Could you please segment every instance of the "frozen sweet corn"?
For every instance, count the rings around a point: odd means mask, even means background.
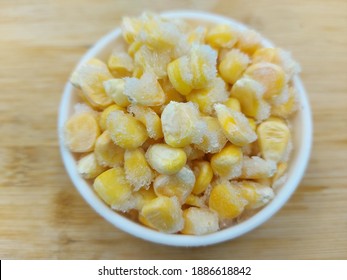
[[[276,189],[285,183],[292,144],[291,117],[299,107],[293,76],[301,70],[289,53],[278,48],[265,47],[259,34],[251,30],[238,30],[227,24],[200,26],[178,19],[174,20],[150,13],[145,13],[137,18],[127,17],[123,19],[121,29],[124,40],[110,53],[105,62],[99,59],[91,59],[76,69],[70,80],[84,103],[75,105],[75,111],[65,124],[63,136],[68,149],[76,155],[76,168],[82,177],[91,181],[95,192],[105,204],[135,221],[154,230],[170,234],[201,235],[210,234],[226,227],[240,223],[267,205],[274,198]]]

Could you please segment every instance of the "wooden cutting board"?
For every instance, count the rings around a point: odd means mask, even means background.
[[[347,22],[347,2],[343,0],[289,1],[261,0],[256,1],[228,0],[152,1],[72,0],[51,1],[37,0],[0,0],[0,245],[0,259],[208,259],[212,258],[221,259],[347,259]],[[247,235],[232,241],[205,248],[174,248],[153,244],[133,237],[116,229],[100,217],[84,202],[71,183],[63,167],[59,153],[56,129],[58,105],[64,85],[71,71],[81,56],[97,39],[117,26],[122,15],[137,15],[144,10],[162,11],[172,9],[200,9],[232,17],[253,27],[282,47],[291,50],[295,58],[301,63],[303,70],[302,76],[310,98],[314,116],[314,142],[310,164],[300,187],[285,207],[268,222]]]

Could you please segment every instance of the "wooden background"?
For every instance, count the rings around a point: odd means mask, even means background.
[[[0,0],[0,259],[211,259],[347,259],[347,0],[304,0],[282,1],[270,0],[244,1],[200,0],[178,1],[164,0],[140,1],[126,0],[122,1],[100,0],[91,1],[73,0]],[[314,118],[314,144],[309,168],[298,190],[286,206],[272,219],[252,232],[236,240],[205,248],[175,248],[158,245],[137,239],[116,229],[101,218],[84,202],[71,183],[61,162],[56,134],[57,111],[64,85],[71,71],[81,56],[99,38],[117,26],[122,15],[137,15],[144,10],[162,11],[171,9],[196,9],[210,11],[232,17],[252,26],[280,46],[290,50],[303,67],[303,79],[310,97]]]

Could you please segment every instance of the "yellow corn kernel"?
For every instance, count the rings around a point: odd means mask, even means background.
[[[256,125],[257,127],[255,120],[252,118],[247,118],[251,128],[252,128],[253,131],[256,131]]]
[[[99,124],[102,131],[105,131],[106,129],[106,122],[108,117],[111,112],[118,110],[124,111],[124,108],[121,107],[115,104],[113,105],[111,105],[104,110],[101,114],[99,120]]]
[[[233,49],[225,55],[223,59],[221,61],[218,68],[221,76],[224,80],[225,81],[231,84],[233,84],[240,78],[242,74],[246,69],[250,61],[249,57],[245,54],[241,52],[237,49]]]
[[[231,90],[231,96],[237,99],[240,103],[242,112],[249,117],[253,117],[260,121],[268,118],[270,114],[270,106],[267,102],[263,100],[263,95],[265,91],[264,87],[258,82],[252,79],[247,77],[243,77],[236,82],[233,86]]]
[[[116,51],[113,51],[108,60],[107,64],[109,69],[113,75],[113,76],[117,77],[121,77],[128,76],[130,75],[134,68],[133,60],[132,59],[128,54],[124,52],[120,52],[115,50]]]
[[[133,194],[134,198],[136,201],[136,208],[138,211],[142,211],[141,210],[145,204],[156,198],[157,198],[153,188],[151,187],[147,189],[142,188],[138,191]]]
[[[130,44],[134,41],[141,29],[143,25],[143,23],[141,19],[136,18],[124,17],[121,24],[122,34],[125,41],[129,44]]]
[[[165,95],[156,77],[153,73],[149,73],[145,72],[140,79],[134,78],[125,78],[124,94],[127,96],[131,103],[140,105],[149,106],[156,106],[164,104],[165,100]]]
[[[249,210],[250,209],[256,209],[262,207],[270,202],[274,197],[274,193],[271,187],[264,185],[252,181],[248,181],[244,180],[246,181],[236,182],[231,182],[231,184],[238,187],[240,191],[242,196],[248,203],[245,207],[245,209]]]
[[[172,101],[164,109],[161,116],[162,126],[165,142],[169,145],[173,147],[184,147],[192,143],[201,143],[203,134],[203,125],[204,125],[200,119],[199,110],[195,107],[193,103],[189,102],[185,103],[180,103]]]
[[[111,139],[107,131],[104,131],[97,139],[95,145],[95,151],[94,149],[95,156],[98,162],[101,166],[115,167],[123,165],[124,157],[124,150],[120,147],[115,144],[114,143]]]
[[[208,116],[205,116],[201,118],[204,122],[206,126],[205,133],[204,133],[202,142],[195,145],[197,148],[206,153],[215,153],[220,151],[225,145],[227,141],[227,139],[225,136],[223,131],[217,118]]]
[[[184,227],[181,232],[184,234],[193,235],[203,235],[215,232],[219,230],[218,215],[214,212],[208,209],[204,209],[193,207],[191,207],[183,211]]]
[[[193,171],[195,175],[196,180],[192,193],[197,195],[203,193],[211,182],[213,177],[213,171],[211,167],[211,164],[207,161],[195,161],[193,164]]]
[[[167,67],[167,72],[169,79],[173,86],[180,94],[185,95],[189,94],[193,88],[193,76],[191,72],[189,59],[187,56],[183,56],[169,63]]]
[[[125,149],[133,149],[139,147],[146,141],[148,137],[146,129],[144,125],[139,121],[135,118],[129,114],[124,113],[123,111],[117,110],[118,111],[111,112],[107,120],[107,130],[110,136],[114,143],[121,147]]]
[[[272,98],[280,94],[283,90],[285,86],[286,82],[285,74],[283,70],[280,66],[265,62],[261,62],[263,63],[259,63],[253,64],[247,68],[244,74],[249,77],[257,81],[264,86],[265,89],[264,98]]]
[[[188,35],[188,43],[192,45],[192,44],[196,43],[200,44],[204,44],[205,42],[205,38],[207,30],[205,27],[197,27],[197,28],[191,31]]]
[[[190,161],[194,160],[201,159],[205,156],[205,153],[202,151],[193,147],[190,145],[186,146],[183,149],[187,156],[187,160]]]
[[[134,200],[131,200],[132,194],[132,188],[130,184],[126,179],[124,169],[121,167],[115,167],[104,172],[97,177],[94,182],[94,189],[101,199],[104,200],[106,204],[110,205],[113,209],[122,211],[126,211],[135,206]]]
[[[130,103],[130,102],[127,97],[124,93],[124,87],[125,83],[124,79],[113,79],[106,81],[103,83],[106,94],[119,106],[122,107],[127,107]]]
[[[134,105],[130,105],[128,108],[129,113],[130,113],[134,114],[135,118],[145,125],[147,132],[149,137],[154,139],[157,140],[164,137],[163,136],[162,127],[160,118],[151,108],[142,106]]]
[[[209,208],[214,211],[216,211],[218,215],[221,220],[228,220],[233,219],[239,216],[243,211],[248,202],[242,196],[239,188],[233,186],[227,181],[223,181],[214,186],[210,194],[209,201]]]
[[[241,32],[237,43],[236,42],[236,47],[240,49],[243,52],[247,53],[248,55],[252,55],[256,50],[262,47],[262,42],[261,44],[262,39],[259,33],[258,33],[253,30],[246,30]]]
[[[239,100],[235,98],[231,97],[230,97],[225,101],[223,103],[224,105],[231,109],[235,111],[241,112],[241,106]]]
[[[197,207],[202,208],[206,207],[205,202],[202,197],[197,196],[192,194],[190,194],[187,198],[185,202],[185,205],[193,206]]]
[[[206,42],[214,48],[230,48],[234,46],[238,39],[238,33],[231,26],[224,24],[219,24],[221,25],[217,25],[210,29],[206,36]]]
[[[132,57],[134,57],[137,51],[143,46],[143,42],[138,40],[137,41],[133,41],[132,44],[131,42],[128,48],[128,54]]]
[[[211,166],[214,173],[218,176],[225,179],[232,179],[241,176],[242,160],[242,152],[241,148],[230,144],[225,147],[218,153],[213,155],[211,159]]]
[[[124,166],[126,178],[131,184],[134,188],[134,191],[137,191],[142,188],[148,188],[153,180],[154,173],[146,161],[145,154],[142,148],[138,148],[133,150],[126,150],[124,156]]]
[[[223,130],[225,135],[231,143],[239,146],[243,146],[250,143],[254,142],[257,138],[257,136],[251,127],[246,117],[240,112],[234,111],[222,104],[215,104],[214,107],[215,108],[218,120]]]
[[[154,179],[153,185],[155,193],[159,196],[166,196],[170,197],[174,196],[177,197],[180,203],[184,204],[187,198],[191,193],[195,183],[195,176],[192,170],[188,167],[183,167],[179,172],[173,175],[160,175]]]
[[[255,156],[249,157],[245,156],[243,159],[242,171],[241,178],[252,179],[261,179],[268,178],[272,177],[275,173],[277,168],[275,163],[271,161],[267,161],[259,157]]]
[[[284,175],[286,170],[287,170],[288,166],[288,164],[284,162],[279,162],[281,163],[278,163],[277,167],[277,171],[273,177],[273,182],[277,181],[279,179]]]
[[[220,103],[226,101],[228,97],[228,93],[226,89],[226,85],[224,81],[220,78],[215,78],[210,84],[207,88],[194,90],[186,96],[186,100],[197,104],[201,112],[207,114],[212,114],[213,110],[213,105],[216,103]]]
[[[139,79],[141,78],[144,73],[144,69],[141,66],[135,65],[134,70],[132,76],[133,77]]]
[[[264,159],[271,161],[278,162],[285,156],[289,142],[290,138],[290,132],[288,126],[281,119],[273,118],[263,122],[259,125],[257,129],[258,139],[260,151]]]
[[[79,153],[92,151],[94,149],[94,145],[97,138],[100,134],[100,130],[96,118],[92,112],[81,112],[83,113],[76,114],[69,118],[65,125],[64,130],[64,136],[65,142],[70,151]]]
[[[140,222],[148,226],[161,232],[170,233],[175,233],[183,229],[184,223],[183,216],[183,212],[179,203],[176,197],[157,197],[149,202],[145,203],[140,212],[139,218]]]
[[[79,160],[77,164],[77,169],[83,178],[88,179],[93,179],[106,170],[106,168],[98,164],[98,163],[95,157],[94,153],[87,154],[89,155],[84,156],[80,159]]]
[[[183,149],[170,147],[169,145],[165,144],[156,144],[150,147],[149,147],[146,153],[146,157],[151,167],[161,174],[171,175],[176,173],[180,171],[186,163],[187,157]]]
[[[288,93],[289,95],[288,100],[282,104],[278,105],[273,105],[271,109],[271,114],[274,116],[282,117],[283,118],[287,118],[291,116],[297,109],[298,107],[297,94],[294,88],[293,87],[289,87]]]
[[[70,79],[71,83],[76,87],[82,89],[82,98],[91,105],[94,109],[103,109],[108,106],[112,103],[112,98],[108,97],[105,91],[103,86],[103,82],[113,78],[106,65],[106,64],[99,60],[94,58],[90,60],[86,63],[80,66],[72,75]]]
[[[211,46],[205,45],[194,44],[191,48],[190,55],[190,65],[193,77],[193,88],[197,89],[206,87],[211,81],[215,79],[216,75],[216,70],[217,52],[210,47]]]

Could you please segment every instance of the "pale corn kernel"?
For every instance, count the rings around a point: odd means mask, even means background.
[[[161,232],[170,233],[175,233],[182,230],[184,226],[183,212],[179,203],[176,197],[158,197],[144,204],[140,212],[139,218],[140,222],[148,226]]]
[[[118,110],[124,111],[124,108],[121,107],[115,104],[113,104],[106,108],[101,114],[99,120],[99,124],[102,131],[105,131],[106,129],[106,122],[108,117],[111,112]]]
[[[257,136],[251,127],[246,117],[240,112],[234,111],[222,104],[215,104],[214,107],[216,111],[217,117],[225,135],[231,143],[239,146],[243,146],[250,143],[254,142],[257,138]]]
[[[91,112],[83,112],[74,115],[69,118],[65,125],[64,130],[64,137],[65,143],[70,150],[70,151],[79,153],[92,151],[94,149],[94,145],[97,138],[100,134],[100,129],[94,114]]]
[[[252,79],[247,77],[243,77],[236,82],[233,86],[231,90],[231,96],[237,99],[240,103],[242,112],[247,116],[255,118],[259,121],[269,118],[271,106],[267,102],[263,100],[263,96],[265,92],[265,88],[258,82]]]
[[[149,106],[156,106],[164,104],[165,100],[165,95],[154,73],[147,72],[142,75],[140,79],[134,78],[125,78],[124,94],[127,96],[131,103],[140,105]]]
[[[121,167],[115,167],[104,172],[99,175],[95,180],[93,185],[96,192],[102,199],[106,204],[110,205],[113,209],[123,211],[127,211],[135,206],[135,201],[131,200],[132,196],[132,188],[130,184],[126,179],[124,169]]]
[[[169,63],[167,67],[167,72],[169,79],[173,86],[180,94],[185,95],[189,94],[193,88],[193,75],[191,71],[189,58],[187,56],[183,56]]]
[[[145,204],[156,198],[157,198],[153,188],[151,187],[147,189],[142,188],[138,191],[133,194],[136,204],[135,208],[139,211],[141,211],[141,210]]]
[[[130,103],[130,102],[127,97],[124,93],[124,87],[125,83],[124,79],[113,79],[106,81],[103,83],[106,94],[119,106],[122,107],[127,107]]]
[[[256,127],[257,127],[255,120],[252,118],[247,118],[251,128],[252,128],[253,131],[256,131]]]
[[[265,62],[253,64],[247,68],[244,74],[245,75],[257,81],[264,86],[265,89],[264,98],[270,99],[281,93],[285,86],[286,81],[285,74],[283,70],[280,66],[273,64]]]
[[[197,104],[201,112],[207,114],[212,114],[213,110],[213,105],[216,103],[221,103],[227,100],[228,96],[229,95],[227,91],[225,82],[220,78],[215,78],[210,84],[207,88],[194,90],[186,96],[186,100]]]
[[[164,137],[163,136],[162,127],[160,118],[151,108],[142,106],[134,105],[133,104],[128,107],[128,112],[134,114],[135,118],[145,125],[147,132],[149,137],[154,139],[157,140]]]
[[[101,166],[115,167],[123,165],[124,159],[124,149],[123,149],[115,144],[111,139],[107,131],[104,131],[97,139],[95,145],[94,153],[96,158],[98,162]]]
[[[259,157],[255,156],[249,157],[244,155],[243,160],[242,171],[241,178],[254,179],[259,179],[268,178],[272,177],[275,173],[277,168],[275,163],[272,161],[267,161]]]
[[[297,94],[294,88],[295,87],[289,87],[288,93],[289,95],[288,99],[285,103],[278,105],[273,105],[271,108],[271,114],[274,116],[282,117],[283,118],[287,118],[289,117],[297,110],[298,106]]]
[[[242,74],[246,69],[250,61],[249,57],[245,54],[241,52],[237,49],[233,49],[227,53],[221,61],[218,67],[220,75],[224,80],[225,81],[231,84],[233,84],[240,78]]]
[[[213,170],[212,170],[210,162],[206,161],[196,161],[194,162],[193,163],[193,170],[196,179],[194,187],[192,191],[192,193],[197,195],[203,193],[211,182],[213,177]]]
[[[203,235],[215,232],[219,230],[218,215],[214,212],[208,209],[204,209],[195,207],[191,207],[183,211],[184,227],[181,231],[181,233],[189,235]]]
[[[197,89],[206,87],[216,76],[216,70],[217,52],[210,47],[209,45],[205,45],[193,44],[191,48],[190,55],[190,65],[193,77],[193,89]]]
[[[235,98],[231,97],[230,97],[225,101],[223,103],[224,105],[231,109],[235,111],[241,112],[241,106],[239,100]]]
[[[133,60],[127,53],[114,50],[110,56],[107,63],[108,67],[112,74],[116,77],[120,77],[129,76],[133,70],[134,69],[134,65]]]
[[[164,109],[161,116],[162,126],[164,137],[166,143],[173,147],[184,147],[192,143],[201,143],[204,130],[204,123],[201,121],[199,111],[192,102],[182,103],[171,101]]]
[[[122,34],[125,41],[129,44],[130,44],[134,41],[141,29],[143,25],[143,23],[141,19],[136,18],[124,17],[121,24]]]
[[[205,202],[202,197],[200,197],[196,195],[190,194],[187,198],[185,202],[185,205],[193,206],[201,208],[206,208],[206,206]]]
[[[214,48],[229,48],[233,47],[236,43],[238,39],[238,32],[233,28],[229,25],[224,24],[220,24],[213,27],[209,30],[206,36],[206,42]]]
[[[281,162],[277,164],[277,171],[274,175],[272,179],[273,179],[273,182],[277,181],[279,179],[284,175],[288,167],[288,164],[285,162]]]
[[[274,193],[271,187],[254,182],[245,180],[246,181],[236,182],[231,182],[231,184],[238,187],[240,191],[242,196],[248,203],[245,207],[245,209],[249,210],[253,209],[257,209],[269,203],[274,197]]]
[[[213,155],[211,159],[211,166],[214,173],[218,176],[224,179],[231,179],[239,177],[241,174],[242,163],[243,157],[241,148],[230,144],[225,147],[218,153]]]
[[[166,144],[156,144],[148,148],[146,155],[147,160],[151,167],[161,174],[171,175],[176,173],[180,171],[185,165],[187,160],[187,157],[183,149],[178,148],[174,148]]]
[[[288,127],[285,122],[280,119],[276,118],[272,118],[265,121],[260,124],[257,129],[258,139],[261,154],[264,159],[271,161],[278,162],[282,160],[286,153],[290,139],[290,132]]]
[[[253,30],[245,30],[241,32],[237,43],[236,42],[236,47],[238,48],[249,55],[251,55],[258,49],[262,47],[262,39],[260,35],[260,34]]]
[[[80,173],[83,178],[88,179],[93,179],[106,170],[106,168],[98,164],[98,163],[93,152],[89,154],[84,156],[78,160],[77,167],[78,172]]]
[[[204,44],[205,42],[205,38],[207,31],[208,30],[204,27],[198,27],[188,33],[188,43],[192,45],[192,44],[196,43],[200,44]]]
[[[114,143],[121,147],[125,149],[133,149],[139,147],[146,141],[148,137],[146,129],[144,125],[139,121],[135,118],[129,114],[123,112],[123,111],[118,110],[110,113],[106,123],[107,125],[107,130],[110,136]]]
[[[94,58],[83,64],[75,70],[70,79],[71,83],[76,87],[82,89],[82,98],[94,108],[97,109],[103,109],[108,106],[112,103],[112,98],[108,97],[105,91],[103,86],[103,82],[113,78],[107,67],[105,63],[100,60]]]
[[[170,197],[174,196],[177,197],[180,203],[184,204],[187,198],[191,193],[195,183],[195,176],[193,172],[189,167],[185,166],[177,173],[173,175],[160,175],[155,178],[153,185],[155,193],[159,196],[166,196]]]
[[[218,214],[220,220],[230,220],[235,218],[239,216],[244,210],[247,204],[247,200],[242,197],[241,192],[239,188],[231,185],[228,181],[223,181],[216,184],[211,191],[209,199],[209,208],[214,211]]]
[[[187,160],[190,161],[194,160],[201,159],[205,156],[205,154],[202,150],[195,148],[190,145],[188,145],[183,148],[183,149],[187,156]]]
[[[150,185],[154,177],[154,173],[146,161],[145,154],[142,148],[138,148],[131,150],[126,150],[124,156],[124,166],[126,178],[131,184],[134,188],[134,191],[137,191],[142,188],[149,188]]]

